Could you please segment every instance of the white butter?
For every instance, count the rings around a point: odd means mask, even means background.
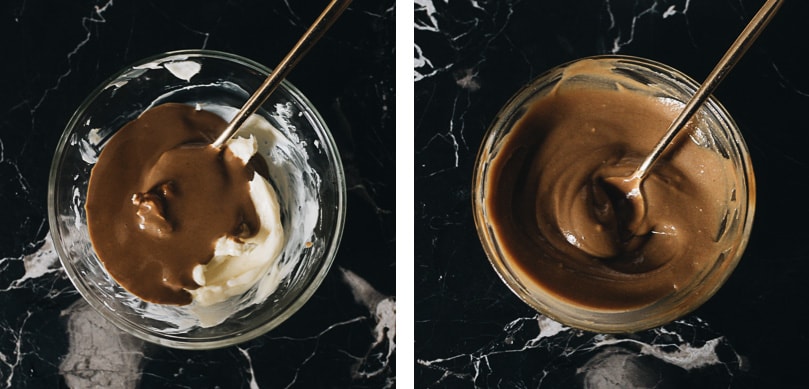
[[[280,218],[281,211],[276,192],[267,180],[256,174],[249,184],[251,197],[260,221],[260,228],[256,235],[240,242],[226,236],[221,237],[216,243],[214,256],[210,262],[204,265],[197,265],[193,272],[193,279],[201,287],[189,291],[197,305],[203,307],[212,305],[242,294],[251,288],[267,274],[278,258],[285,244],[284,233]],[[228,142],[228,147],[235,156],[247,162],[257,150],[256,139],[252,136],[249,138],[237,138]]]

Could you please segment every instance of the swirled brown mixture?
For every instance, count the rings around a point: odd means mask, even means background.
[[[94,249],[110,275],[127,290],[147,301],[166,304],[189,304],[193,298],[188,291],[199,287],[192,274],[197,265],[208,263],[213,256],[217,239],[224,235],[242,238],[253,236],[258,231],[260,222],[250,195],[249,181],[254,177],[252,168],[233,155],[229,148],[216,149],[209,144],[228,124],[216,114],[185,105],[169,103],[148,110],[118,131],[107,143],[92,171],[88,189],[86,208],[89,232]]]
[[[707,130],[691,122],[688,136],[682,136],[670,147],[641,186],[647,210],[641,231],[626,231],[620,196],[604,183],[603,177],[629,176],[666,130],[682,106],[670,100],[623,88],[594,88],[578,85],[555,88],[547,95],[536,100],[503,140],[486,174],[485,199],[488,219],[502,253],[513,269],[532,280],[537,287],[571,303],[595,309],[612,310],[630,309],[650,304],[690,283],[721,256],[721,247],[716,243],[726,221],[728,194],[732,192],[731,161],[715,151],[701,145],[696,139]]]

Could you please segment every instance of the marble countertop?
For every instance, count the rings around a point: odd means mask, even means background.
[[[723,288],[698,310],[663,327],[628,335],[597,334],[571,329],[536,313],[511,293],[495,274],[479,242],[472,218],[470,194],[474,159],[486,129],[507,99],[527,82],[553,66],[585,56],[614,53],[642,56],[666,63],[701,81],[764,1],[760,0],[689,1],[685,0],[564,2],[560,1],[451,1],[416,0],[415,21],[415,313],[415,387],[445,387],[554,388],[805,387],[803,351],[809,346],[805,325],[809,250],[803,245],[809,232],[809,209],[804,204],[809,185],[809,132],[805,118],[809,102],[809,73],[804,70],[809,51],[804,29],[809,12],[809,2],[788,1],[767,30],[715,93],[738,123],[750,149],[757,181],[756,215],[749,245],[738,267]]]
[[[125,0],[53,2],[13,0],[0,4],[0,34],[3,44],[0,68],[0,308],[0,388],[111,387],[278,388],[395,387],[395,377],[394,122],[394,1],[355,2],[288,78],[319,108],[335,137],[347,173],[348,211],[343,239],[335,263],[320,289],[299,312],[272,332],[241,345],[210,351],[182,351],[155,346],[131,337],[111,326],[84,302],[68,280],[52,247],[47,222],[47,183],[52,153],[71,114],[92,89],[125,65],[160,52],[182,49],[213,49],[241,55],[271,67],[275,65],[320,12],[327,2],[193,1],[158,2]]]

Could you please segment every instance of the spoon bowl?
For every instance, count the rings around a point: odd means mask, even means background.
[[[644,198],[641,193],[642,178],[636,175],[626,177],[613,176],[603,177],[602,181],[612,203],[618,230],[619,233],[623,234],[622,240],[625,241],[634,236],[642,235],[646,232],[640,231],[642,224],[646,214],[646,203]]]

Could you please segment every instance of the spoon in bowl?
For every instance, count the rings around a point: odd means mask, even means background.
[[[227,142],[237,131],[244,122],[263,104],[300,60],[334,23],[353,0],[332,0],[310,27],[258,88],[241,108],[225,129],[211,145],[215,148],[219,148]]]
[[[670,126],[667,131],[635,171],[627,177],[611,176],[603,178],[604,183],[623,196],[628,204],[627,214],[618,216],[630,218],[626,225],[631,237],[636,235],[642,224],[646,214],[646,204],[641,189],[642,182],[648,175],[653,165],[687,122],[700,107],[739,60],[772,19],[782,4],[784,0],[768,0],[751,20],[724,55]]]

